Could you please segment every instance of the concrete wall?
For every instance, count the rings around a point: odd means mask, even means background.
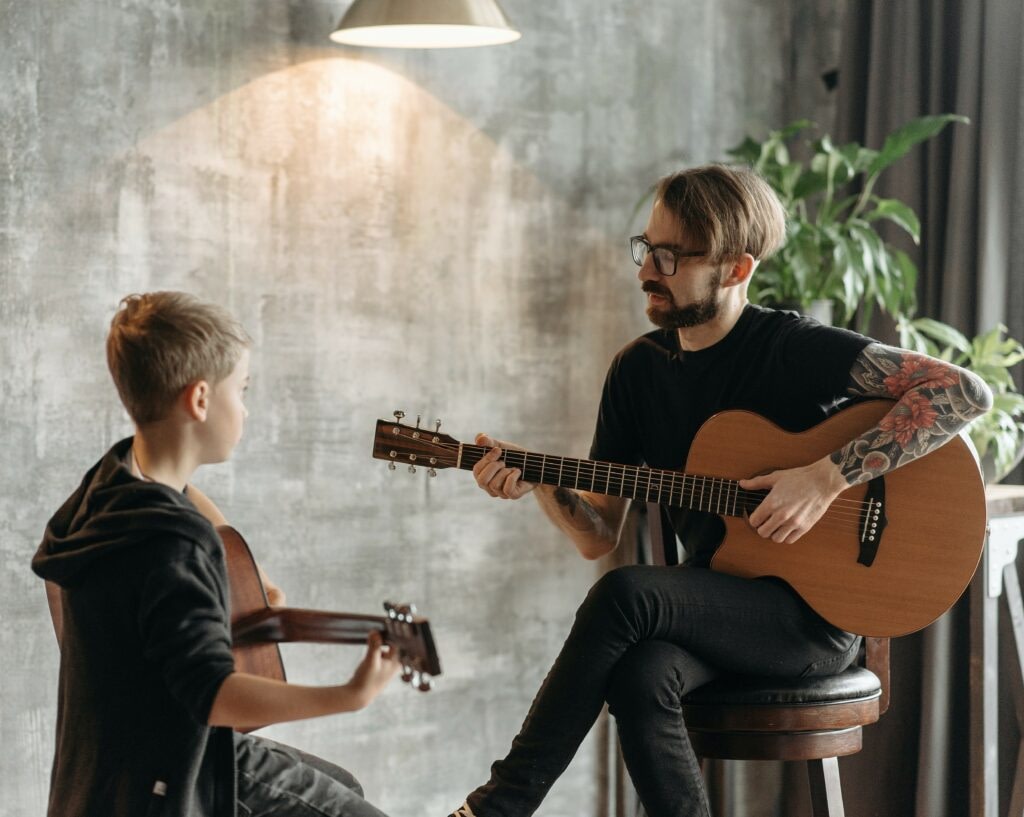
[[[777,126],[792,112],[794,87],[817,96],[816,74],[794,58],[808,2],[665,0],[644,3],[506,0],[505,9],[525,34],[518,44],[479,50],[397,53],[342,48],[325,39],[346,4],[321,0],[0,0],[0,430],[0,598],[5,669],[0,700],[0,816],[36,815],[44,812],[53,742],[57,656],[40,584],[27,567],[47,518],[110,443],[131,432],[103,365],[104,330],[121,296],[134,291],[182,288],[230,307],[256,337],[248,432],[232,462],[200,472],[195,481],[219,503],[296,606],[375,612],[384,598],[415,601],[434,625],[446,673],[428,696],[394,685],[367,712],[269,729],[267,733],[350,766],[372,799],[391,814],[445,814],[484,778],[491,759],[504,752],[570,623],[574,608],[602,566],[586,563],[549,527],[533,504],[489,501],[463,472],[395,474],[370,457],[374,421],[397,408],[446,421],[443,430],[463,439],[482,429],[548,452],[586,453],[599,389],[610,354],[647,327],[625,238],[643,227],[632,207],[659,174],[719,157],[746,132]],[[543,807],[542,815],[579,815],[599,812],[601,747],[591,738]],[[334,683],[352,671],[358,649],[301,646],[285,650],[293,680]]]

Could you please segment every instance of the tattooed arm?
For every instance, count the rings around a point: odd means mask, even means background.
[[[857,358],[851,371],[848,392],[851,396],[886,397],[897,401],[892,409],[877,425],[833,454],[830,459],[837,466],[847,485],[862,483],[926,454],[942,445],[992,406],[992,394],[983,380],[972,372],[938,359],[875,343],[868,346]]]
[[[597,559],[613,550],[617,544],[620,529],[625,518],[628,502],[624,498],[531,483],[522,480],[520,468],[508,468],[502,459],[502,449],[513,449],[517,447],[479,434],[475,444],[491,448],[472,469],[479,486],[491,496],[508,499],[517,499],[533,491],[542,509],[557,527],[567,534],[584,558]]]
[[[769,494],[749,518],[750,524],[763,536],[777,542],[794,542],[814,525],[835,498],[847,488],[886,473],[936,449],[992,406],[992,395],[984,381],[971,372],[942,360],[875,343],[866,346],[853,365],[847,390],[850,396],[887,398],[897,401],[879,423],[835,452],[807,466],[778,471],[739,483],[745,489],[769,489]]]

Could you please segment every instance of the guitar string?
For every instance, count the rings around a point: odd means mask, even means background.
[[[647,469],[640,467],[571,458],[560,458],[564,461],[575,462],[585,467],[578,471],[582,477],[586,469],[593,463],[593,473],[586,475],[592,480],[598,479],[595,466],[601,465],[610,466],[611,469],[622,469],[623,474],[618,481],[631,486],[642,486],[641,474],[658,475],[659,485],[663,490],[666,474],[670,482],[681,477],[684,488],[690,483],[695,490],[703,490],[703,482],[708,480],[729,483],[738,485],[738,481],[729,478],[695,475],[658,469]],[[730,502],[734,496],[746,500],[762,499],[767,495],[767,491],[760,491],[741,488],[729,495]],[[866,509],[870,505],[862,500],[840,499],[835,500],[831,507],[841,504],[847,506],[844,510]],[[485,452],[489,449],[477,446],[464,446],[464,459],[467,449],[472,453]],[[505,451],[514,455],[529,455],[535,457],[544,457],[542,455],[514,450]],[[606,486],[611,485],[614,480],[610,475],[602,479]],[[649,489],[653,488],[654,478],[648,476]],[[543,474],[544,469],[533,464],[534,471],[539,471]],[[625,475],[629,473],[630,468],[633,472],[632,477],[626,479]],[[531,467],[524,458],[524,469]],[[698,481],[702,481],[702,486],[693,485]],[[571,469],[569,475],[574,473]]]
[[[694,497],[697,490],[702,491],[702,498],[698,500],[698,509],[702,506],[705,480],[712,480],[711,492],[715,487],[714,482],[738,484],[736,480],[714,477],[704,477],[677,472],[666,472],[661,469],[645,469],[640,467],[563,457],[552,457],[561,460],[563,470],[567,461],[570,465],[564,476],[572,477],[574,473],[594,481],[597,477],[596,467],[603,464],[612,469],[621,469],[620,480],[623,497],[628,492],[638,499],[640,494],[646,494],[648,501],[654,485],[653,475],[658,474],[658,499],[664,492],[664,475],[668,473],[670,482],[669,503],[673,502],[675,480],[681,478],[680,499],[684,499],[685,489],[690,488],[690,496]],[[835,522],[845,527],[855,520],[860,526],[871,513],[872,503],[861,500],[836,499],[815,525],[820,527],[822,523]],[[732,502],[734,509],[737,503],[744,505],[745,512],[751,512],[750,501],[763,499],[768,493],[740,488],[723,496],[719,485],[717,502],[712,495],[708,497],[709,512],[713,504],[718,511]],[[526,481],[543,482],[546,463],[539,466],[529,464],[527,457],[540,457],[544,459],[546,455],[507,449],[506,454],[523,455],[524,478],[538,472],[540,479],[527,479]],[[484,446],[463,445],[463,454],[477,455],[477,462],[489,449]],[[459,444],[438,443],[434,445],[455,452]],[[610,470],[604,481],[606,488],[610,488],[613,483]],[[649,474],[645,488],[640,477],[643,473]],[[590,475],[583,473],[587,466],[593,464]],[[700,487],[696,484],[698,480],[702,481]],[[626,477],[631,469],[632,476]]]

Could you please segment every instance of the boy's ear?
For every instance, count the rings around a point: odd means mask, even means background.
[[[181,397],[183,405],[187,413],[191,418],[200,422],[205,422],[207,415],[211,390],[208,381],[200,380],[185,387]]]

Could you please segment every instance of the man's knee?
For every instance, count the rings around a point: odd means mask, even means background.
[[[600,611],[620,610],[629,612],[634,610],[643,594],[645,568],[641,566],[629,565],[610,570],[598,579],[589,591],[580,611]]]
[[[685,683],[681,673],[678,660],[681,649],[667,642],[652,640],[637,643],[624,653],[613,669],[606,694],[606,698],[611,714],[617,718],[660,712],[678,710]]]

